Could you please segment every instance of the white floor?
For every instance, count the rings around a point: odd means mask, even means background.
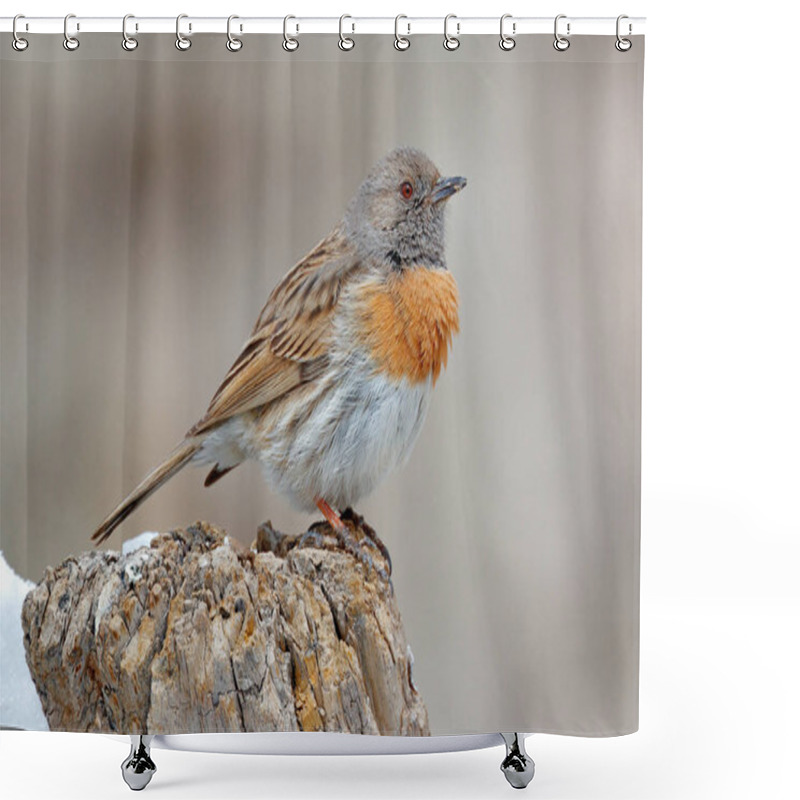
[[[798,605],[784,600],[732,603],[712,599],[681,604],[643,606],[641,730],[635,735],[616,739],[596,740],[534,735],[527,744],[538,768],[527,795],[543,799],[642,800],[698,800],[764,797],[773,800],[795,800],[800,794],[796,760],[800,740],[796,718],[800,707],[800,660],[796,643]],[[158,771],[146,791],[148,796],[175,799],[231,798],[366,798],[476,798],[509,797],[511,791],[499,770],[502,747],[487,750],[439,755],[328,757],[272,757],[211,755],[154,750]],[[124,744],[101,735],[0,732],[0,767],[2,794],[6,800],[48,798],[87,800],[129,796],[118,767],[128,750]]]

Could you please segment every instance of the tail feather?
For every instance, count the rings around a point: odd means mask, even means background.
[[[216,464],[207,476],[204,482],[204,487],[210,487],[238,465],[238,463],[227,467],[222,467],[218,464]]]
[[[151,471],[142,481],[116,508],[103,522],[91,537],[98,546],[108,538],[119,524],[120,524],[144,502],[151,494],[189,462],[197,449],[197,445],[184,442],[176,448],[173,452],[162,464]]]

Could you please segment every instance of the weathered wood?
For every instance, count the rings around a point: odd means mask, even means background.
[[[263,525],[253,549],[244,550],[206,522],[158,536],[149,546],[125,555],[115,552],[87,552],[50,570],[26,598],[23,609],[26,658],[51,729],[148,734],[263,731],[330,731],[393,735],[429,735],[427,712],[411,677],[412,658],[391,584],[378,573],[390,568],[378,549],[368,546],[375,570],[336,548],[327,526],[318,525],[316,537],[283,536]],[[365,535],[359,519],[350,517],[355,536]]]

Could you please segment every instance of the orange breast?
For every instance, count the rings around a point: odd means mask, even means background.
[[[358,315],[359,336],[381,370],[393,378],[404,378],[414,383],[424,382],[430,375],[434,383],[447,362],[448,350],[453,336],[459,330],[457,285],[448,270],[413,267],[394,272],[383,281],[371,281],[359,290]]]

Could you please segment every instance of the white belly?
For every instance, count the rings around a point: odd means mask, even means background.
[[[244,415],[225,422],[209,435],[197,461],[219,463],[222,468],[250,458],[259,461],[268,484],[289,498],[298,509],[312,511],[318,498],[323,498],[335,508],[344,509],[368,494],[392,471],[405,462],[426,416],[432,389],[431,381],[415,384],[377,376],[362,362],[343,369],[347,376],[323,379],[314,391],[313,401],[279,410],[267,431],[255,415]]]
[[[394,381],[378,376],[351,376],[348,381],[336,381],[336,386],[321,394],[321,399],[306,421],[293,432],[276,430],[261,453],[259,458],[268,482],[290,497],[299,508],[313,511],[317,497],[321,497],[336,508],[344,509],[371,492],[389,473],[405,462],[426,416],[431,393],[431,382],[415,385]]]

